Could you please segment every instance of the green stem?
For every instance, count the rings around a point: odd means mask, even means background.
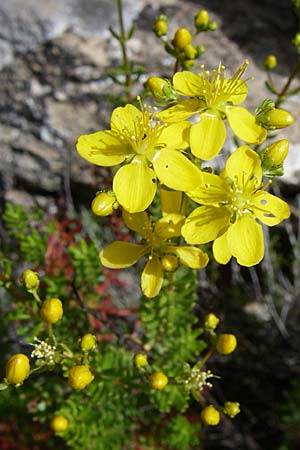
[[[288,79],[286,83],[279,94],[278,95],[277,101],[275,103],[276,108],[282,101],[283,101],[284,97],[288,92],[289,87],[292,81],[300,69],[300,58],[299,58],[291,72]]]
[[[122,53],[123,63],[125,74],[125,92],[127,99],[129,103],[131,99],[131,75],[127,53],[126,44],[127,39],[124,26],[123,15],[123,4],[122,0],[117,0],[118,18],[120,30],[119,41]]]

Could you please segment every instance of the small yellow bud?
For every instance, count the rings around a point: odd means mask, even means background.
[[[184,54],[187,59],[195,59],[197,56],[197,50],[192,44],[188,44],[188,45],[184,47]]]
[[[27,270],[24,270],[21,277],[21,281],[25,286],[28,291],[35,289],[37,289],[39,285],[39,278],[37,273],[29,269],[25,269]]]
[[[86,353],[94,349],[96,345],[96,336],[90,333],[86,333],[81,339],[80,345],[83,352]]]
[[[71,388],[78,390],[84,389],[85,387],[93,381],[94,377],[94,376],[87,365],[76,365],[71,368],[69,372],[68,383]]]
[[[54,417],[51,422],[51,427],[54,432],[61,432],[65,431],[68,427],[69,426],[69,422],[68,419],[63,416],[59,415]]]
[[[300,53],[300,32],[297,32],[292,41],[293,45],[295,46],[298,53]]]
[[[170,272],[171,272],[175,271],[178,267],[179,263],[177,256],[171,254],[167,254],[163,256],[161,260],[161,263],[163,270]]]
[[[285,139],[276,142],[267,147],[262,151],[261,155],[261,159],[264,167],[276,167],[281,165],[284,161],[288,153],[289,145],[289,141]]]
[[[277,60],[276,56],[272,55],[268,55],[265,59],[264,62],[264,66],[267,71],[273,70],[277,65]]]
[[[6,373],[5,377],[8,383],[13,384],[19,384],[23,382],[29,375],[30,371],[30,365],[28,357],[24,354],[20,353],[12,356],[7,361],[5,369]]]
[[[211,330],[215,330],[215,329],[218,325],[220,321],[220,320],[215,314],[211,313],[210,313],[205,316],[204,325],[206,329]]]
[[[265,119],[261,124],[266,128],[271,129],[278,129],[282,128],[287,127],[293,124],[294,120],[294,118],[288,111],[281,109],[276,108],[271,110],[266,114]]]
[[[148,360],[147,355],[146,355],[142,353],[138,353],[134,355],[134,363],[137,368],[140,368],[146,366],[148,364]]]
[[[195,17],[195,26],[198,31],[205,30],[207,27],[209,23],[210,19],[209,14],[207,10],[200,10],[196,16]]]
[[[103,191],[98,193],[97,193],[96,197],[93,200],[91,206],[92,211],[95,215],[103,217],[107,216],[113,213],[116,208],[117,210],[118,204],[115,195],[112,191]]]
[[[50,298],[52,299],[48,299],[43,302],[40,310],[40,314],[43,319],[48,323],[53,324],[60,320],[62,318],[63,314],[63,308],[61,300],[57,298]]]
[[[220,421],[220,412],[212,405],[207,405],[201,412],[201,417],[202,421],[205,425],[214,426],[218,425]]]
[[[217,337],[216,344],[216,349],[218,353],[223,355],[227,355],[233,352],[236,348],[237,344],[237,340],[234,334],[227,334],[223,333],[225,334],[221,334]]]
[[[186,59],[182,61],[182,66],[184,70],[189,70],[193,69],[193,68],[195,64],[195,63],[194,59]]]
[[[167,16],[163,15],[159,15],[161,16],[158,16],[152,28],[156,36],[160,37],[166,35],[168,32],[168,27]]]
[[[172,42],[175,47],[182,50],[188,45],[191,44],[192,40],[192,37],[188,29],[184,28],[179,28],[175,33],[174,37]]]
[[[172,89],[172,88],[169,81],[159,77],[158,77],[153,76],[148,79],[146,83],[146,87],[152,94],[155,98],[159,99],[163,99],[167,97],[168,90]]]
[[[227,401],[224,406],[223,410],[225,414],[229,416],[230,418],[234,418],[236,415],[240,413],[240,404],[237,402],[233,402]]]
[[[155,372],[150,376],[149,383],[151,387],[152,388],[156,390],[163,390],[168,383],[168,378],[164,373],[160,372]]]

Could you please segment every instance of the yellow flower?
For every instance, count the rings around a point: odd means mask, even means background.
[[[77,143],[77,149],[80,155],[91,163],[101,166],[113,166],[125,163],[115,174],[113,182],[113,189],[118,203],[130,213],[143,212],[151,203],[157,190],[157,179],[171,189],[184,191],[194,189],[199,183],[201,173],[199,169],[180,152],[188,147],[187,136],[190,125],[187,121],[170,125],[162,124],[154,120],[154,115],[150,108],[142,105],[142,110],[137,109],[134,105],[129,104],[124,107],[118,107],[113,111],[111,119],[111,130],[103,131],[80,136]]]
[[[262,183],[262,170],[259,155],[248,146],[241,146],[228,159],[224,170],[221,176],[204,172],[202,182],[197,189],[187,194],[194,200],[203,205],[195,209],[186,220],[182,228],[182,235],[189,244],[201,244],[214,241],[213,248],[214,257],[220,264],[226,264],[233,255],[239,264],[248,267],[257,264],[262,260],[264,253],[264,244],[262,227],[257,220],[268,226],[274,226],[289,217],[290,213],[288,204],[270,193],[265,192],[265,187]]]
[[[237,105],[243,102],[247,96],[248,90],[246,80],[241,79],[248,65],[247,60],[231,78],[227,78],[224,66],[220,64],[218,68],[210,72],[202,66],[202,70],[198,75],[185,71],[176,73],[173,78],[173,85],[177,93],[190,98],[179,100],[177,104],[157,114],[159,119],[168,123],[179,122],[188,118],[196,113],[200,113],[200,121],[190,127],[190,145],[192,153],[197,157],[204,160],[209,160],[218,154],[224,143],[226,136],[226,129],[223,121],[226,117],[233,132],[246,143],[260,144],[267,136],[266,130],[256,122],[255,116],[251,114],[248,110]]]
[[[177,245],[173,238],[178,239],[181,234],[181,228],[185,218],[182,214],[169,212],[155,223],[153,223],[146,212],[131,214],[123,210],[123,218],[128,228],[136,232],[142,236],[143,242],[139,244],[120,241],[116,241],[106,247],[101,251],[100,256],[101,263],[106,267],[115,269],[126,268],[135,264],[143,256],[150,255],[141,276],[141,284],[142,290],[145,296],[151,298],[157,296],[162,286],[165,267],[161,260],[167,255],[173,255],[178,258],[179,262],[191,268],[196,269],[205,267],[208,262],[208,257],[206,253],[195,247]],[[164,193],[164,203],[167,210],[172,211],[171,207],[166,200],[167,193]],[[175,200],[173,210],[177,209],[178,205]],[[172,191],[169,198],[174,200],[174,196]],[[178,192],[176,194],[182,194]]]

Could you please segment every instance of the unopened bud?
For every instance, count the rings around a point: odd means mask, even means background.
[[[163,270],[168,271],[166,272],[171,272],[175,271],[178,267],[179,263],[177,256],[171,254],[167,254],[162,257],[161,262]]]
[[[233,418],[238,414],[240,413],[240,404],[237,402],[233,402],[227,401],[224,406],[223,410],[224,414],[225,414],[231,418]]]
[[[81,348],[84,353],[87,353],[95,348],[96,344],[96,336],[90,333],[86,333],[81,339],[80,344]]]
[[[215,330],[218,325],[220,321],[220,319],[215,315],[216,314],[210,313],[205,316],[204,325],[204,327],[209,330]]]
[[[21,276],[21,281],[25,286],[28,291],[31,291],[37,289],[39,285],[39,278],[37,273],[29,269],[25,269],[27,270],[24,270]]]
[[[96,197],[93,199],[91,207],[93,213],[98,216],[104,217],[110,215],[114,212],[114,210],[118,208],[118,204],[116,200],[115,194],[111,191],[102,191],[98,193],[97,193]]]
[[[139,368],[145,367],[148,363],[148,359],[146,354],[140,353],[138,353],[134,355],[134,359],[133,360],[136,367]]]
[[[273,70],[277,65],[277,60],[276,56],[272,55],[268,55],[265,59],[264,62],[264,66],[267,71]]]
[[[8,383],[17,385],[22,383],[29,376],[30,370],[30,365],[28,357],[24,354],[20,353],[11,356],[8,360],[5,367],[5,373],[6,373],[5,377]]]
[[[51,422],[51,427],[54,432],[61,432],[65,431],[68,427],[69,425],[69,421],[63,416],[59,415],[54,417]]]
[[[209,25],[210,19],[209,14],[207,10],[200,10],[196,16],[195,17],[194,21],[196,30],[198,31],[202,31],[207,29],[208,23]]]
[[[294,37],[292,41],[293,45],[295,46],[298,53],[300,54],[300,32],[298,32]]]
[[[164,373],[160,372],[155,372],[150,376],[149,383],[151,387],[152,388],[156,390],[163,390],[168,383],[168,378]]]
[[[288,153],[289,145],[289,141],[284,139],[272,144],[264,149],[261,154],[262,168],[264,172],[264,175],[271,176],[278,176],[283,175],[283,169],[282,165]]]
[[[272,130],[288,127],[288,126],[292,125],[294,121],[294,117],[287,111],[282,109],[275,108],[275,109],[269,111],[260,122],[260,123],[264,128]]]
[[[219,424],[220,420],[220,412],[212,405],[207,405],[201,412],[201,419],[204,424],[210,426],[216,426]]]
[[[166,35],[168,31],[168,27],[167,16],[165,15],[159,15],[156,19],[156,20],[152,28],[156,36],[160,37]]]
[[[176,97],[174,90],[170,82],[166,79],[161,78],[159,77],[153,76],[148,79],[146,83],[146,87],[157,100],[168,100],[175,99]]]
[[[191,44],[192,40],[192,38],[191,34],[188,29],[184,28],[179,28],[175,33],[174,37],[172,41],[173,44],[175,48],[182,50],[188,45]]]
[[[192,60],[196,58],[197,56],[197,48],[192,45],[193,44],[188,44],[188,45],[184,47],[184,54],[187,59],[192,59]]]
[[[52,324],[56,323],[58,321],[62,318],[63,314],[63,308],[61,300],[57,298],[53,298],[43,301],[43,302],[41,306],[40,313],[41,316],[47,323]]]
[[[77,390],[81,390],[83,389],[94,380],[94,376],[87,365],[78,365],[72,367],[69,372],[68,383],[70,387]]]
[[[225,334],[221,334],[217,337],[216,344],[216,349],[218,353],[224,355],[228,355],[230,354],[236,349],[237,345],[237,340],[234,334],[227,334],[223,333]]]
[[[208,25],[208,30],[211,31],[215,31],[218,27],[217,22],[215,21],[210,21]]]

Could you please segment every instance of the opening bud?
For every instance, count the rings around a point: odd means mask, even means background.
[[[171,254],[167,254],[162,257],[161,262],[163,270],[168,271],[166,272],[171,272],[175,271],[178,267],[179,263],[177,256]]]
[[[227,401],[224,406],[223,410],[224,414],[225,414],[231,418],[233,418],[238,414],[240,413],[240,404],[237,402],[233,402]]]
[[[276,56],[272,55],[268,55],[265,59],[264,62],[264,66],[267,71],[269,71],[275,69],[277,66],[277,60]]]
[[[216,344],[216,349],[218,353],[224,355],[228,355],[230,354],[236,349],[237,345],[237,340],[234,334],[227,334],[223,333],[225,334],[221,334],[217,337]]]
[[[138,353],[134,355],[134,359],[133,360],[136,367],[139,368],[145,367],[148,363],[148,360],[147,355],[146,355],[142,353]]]
[[[116,200],[116,197],[113,191],[100,191],[102,192],[98,192],[92,202],[91,207],[93,213],[98,216],[103,217],[110,215],[118,208],[118,204]]]
[[[218,325],[220,321],[220,320],[215,314],[211,313],[210,313],[205,316],[204,325],[206,329],[211,330],[215,330]]]
[[[87,353],[95,348],[96,344],[96,336],[90,333],[86,333],[81,339],[81,343],[80,341],[81,348],[84,353]]]
[[[68,383],[70,387],[77,390],[81,390],[83,389],[93,381],[94,377],[94,376],[87,365],[78,365],[72,367],[69,372]]]
[[[56,323],[58,321],[62,318],[63,314],[63,308],[61,300],[57,298],[50,298],[52,299],[48,299],[43,302],[40,310],[40,314],[41,316],[47,323],[52,324]]]
[[[69,426],[69,422],[68,419],[61,415],[58,415],[53,418],[51,422],[51,427],[54,432],[61,432],[65,431],[68,427]]]
[[[152,28],[157,37],[165,36],[166,35],[168,31],[168,27],[167,16],[165,15],[159,15],[156,19],[155,23],[154,23]]]
[[[149,381],[150,387],[156,390],[163,390],[166,386],[168,383],[168,378],[164,373],[160,372],[154,372],[150,377]]]
[[[5,373],[6,373],[5,377],[8,383],[17,385],[22,383],[29,376],[30,370],[30,365],[29,358],[24,354],[20,353],[11,356],[8,360],[5,367]]]
[[[39,278],[37,273],[29,269],[25,269],[27,270],[24,270],[21,276],[21,281],[25,286],[28,291],[36,290],[38,288],[39,284]]]
[[[207,405],[201,412],[201,419],[204,424],[210,426],[215,426],[219,424],[220,420],[220,412],[212,405]]]
[[[172,41],[173,44],[175,48],[182,50],[188,45],[191,44],[192,40],[192,37],[188,29],[184,28],[179,28],[175,33],[174,37]]]

